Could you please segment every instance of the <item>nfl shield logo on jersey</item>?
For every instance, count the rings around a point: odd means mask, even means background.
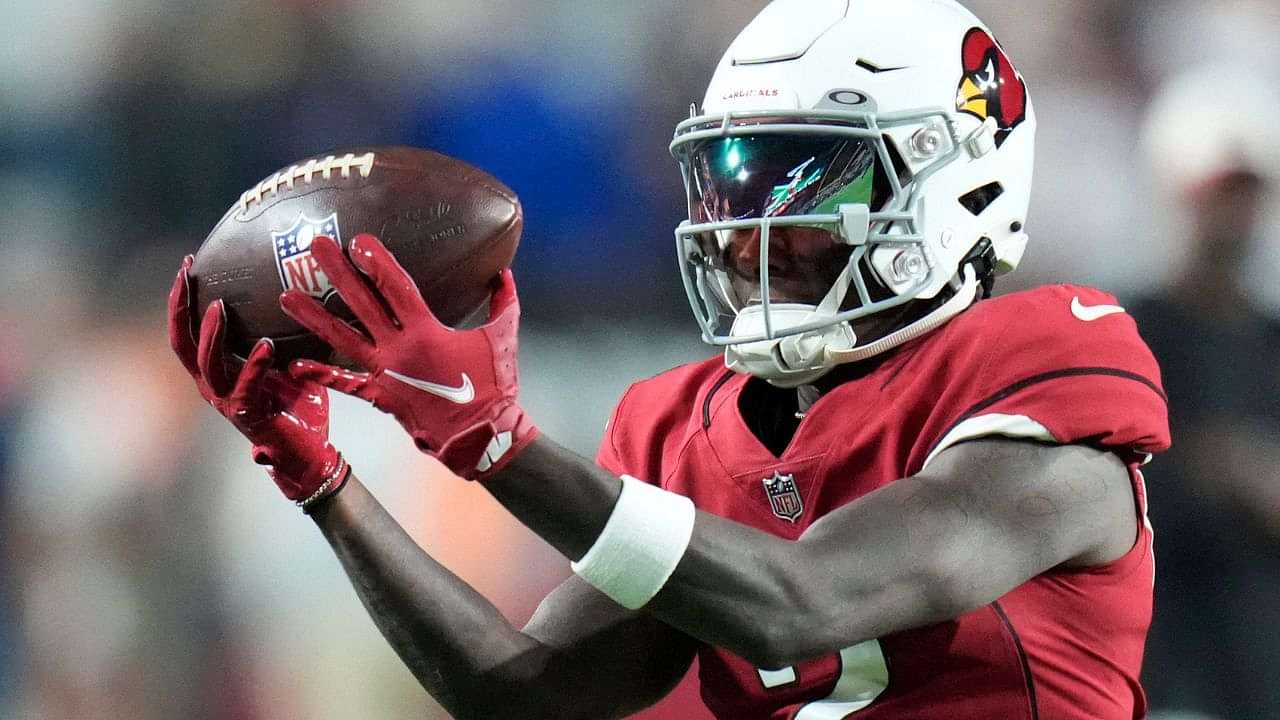
[[[341,244],[337,213],[320,220],[314,220],[302,214],[288,230],[272,234],[272,238],[277,266],[284,290],[296,288],[313,297],[325,299],[333,290],[329,280],[311,253],[312,242],[316,236],[327,236]]]
[[[772,477],[762,479],[767,496],[774,514],[781,519],[794,523],[803,512],[803,502],[796,485],[793,474],[783,475],[776,471]]]

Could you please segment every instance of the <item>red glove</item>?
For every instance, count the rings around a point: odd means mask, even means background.
[[[516,402],[518,384],[516,359],[519,306],[512,274],[506,270],[496,282],[488,323],[476,329],[454,330],[440,323],[429,309],[413,281],[375,236],[364,234],[352,239],[349,260],[333,239],[317,237],[311,251],[332,284],[367,331],[371,340],[326,310],[318,301],[295,289],[281,295],[281,305],[285,312],[367,371],[354,372],[311,361],[295,361],[290,367],[290,374],[366,400],[397,418],[421,450],[434,456],[458,476],[476,480],[494,474],[533,440],[538,431]],[[360,273],[372,280],[372,289]]]
[[[257,342],[236,378],[229,375],[224,351],[225,311],[221,300],[210,305],[201,323],[198,345],[194,337],[190,310],[189,269],[194,258],[187,256],[176,278],[168,300],[170,345],[191,375],[201,395],[251,441],[254,462],[269,466],[268,473],[287,497],[305,508],[340,489],[350,472],[347,464],[328,440],[328,404],[325,389],[272,370],[274,344],[266,337]]]

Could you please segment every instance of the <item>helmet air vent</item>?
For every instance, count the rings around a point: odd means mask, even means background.
[[[981,215],[987,207],[1004,193],[1004,187],[998,182],[991,182],[967,193],[959,198],[959,203],[975,216]]]
[[[908,69],[906,66],[889,67],[878,65],[864,58],[858,58],[855,65],[873,74],[877,74],[889,72],[893,72]]]

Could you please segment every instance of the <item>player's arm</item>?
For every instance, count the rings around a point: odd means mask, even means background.
[[[701,641],[722,646],[764,667],[785,665],[887,633],[953,617],[998,597],[1034,575],[1065,562],[1105,562],[1132,545],[1137,530],[1126,469],[1110,454],[1081,447],[1053,447],[994,440],[973,441],[943,451],[923,474],[893,484],[827,516],[795,543],[693,509],[687,499],[635,482],[628,483],[540,437],[516,402],[516,331],[520,309],[509,271],[499,279],[490,303],[490,320],[479,328],[455,331],[437,322],[409,276],[375,237],[357,236],[347,254],[333,241],[317,237],[311,251],[368,333],[358,332],[301,292],[287,291],[280,300],[285,311],[367,371],[353,372],[308,361],[290,366],[292,375],[361,397],[395,416],[419,446],[461,476],[479,480],[524,523],[578,564],[577,572],[619,603],[646,611]]]
[[[414,676],[456,718],[621,718],[665,697],[688,669],[695,650],[694,641],[649,616],[625,610],[574,576],[546,597],[524,631],[512,626],[492,604],[423,551],[358,480],[352,477],[342,491],[326,501],[311,515],[333,548],[371,617]]]
[[[699,639],[729,649],[763,667],[780,667],[886,634],[949,619],[997,599],[1036,574],[1061,565],[1094,566],[1120,557],[1133,545],[1137,529],[1134,499],[1126,467],[1111,453],[1080,446],[1057,446],[1001,439],[983,439],[960,444],[940,453],[923,473],[895,482],[821,518],[795,543],[707,513],[697,512],[689,543],[670,578],[644,610]],[[484,485],[515,515],[570,558],[581,558],[597,541],[621,491],[621,480],[541,437]]]
[[[254,461],[269,466],[270,475],[286,496],[310,512],[333,547],[369,613],[418,679],[457,718],[620,718],[664,696],[689,667],[695,643],[649,616],[626,611],[575,577],[550,595],[524,632],[512,627],[489,602],[423,552],[352,475],[346,462],[328,440],[328,403],[325,388],[275,372],[271,341],[260,341],[240,368],[223,351],[226,320],[220,300],[212,304],[197,328],[192,316],[188,272],[193,258],[187,257],[168,297],[170,343],[204,399],[252,442]]]

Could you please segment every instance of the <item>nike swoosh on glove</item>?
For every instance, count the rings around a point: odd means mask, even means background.
[[[268,472],[284,495],[304,508],[338,491],[349,475],[349,467],[328,439],[329,417],[326,388],[272,370],[274,345],[265,337],[254,346],[242,368],[233,376],[224,348],[226,322],[225,309],[221,300],[211,303],[199,325],[199,340],[195,337],[191,311],[189,270],[194,259],[187,255],[174,282],[168,301],[170,345],[194,381],[201,396],[251,441],[254,462],[268,466]]]
[[[294,361],[289,374],[369,401],[377,408],[394,416],[412,437],[418,448],[437,458],[455,474],[468,479],[483,479],[497,472],[535,438],[538,431],[517,403],[517,339],[519,304],[511,271],[504,271],[495,282],[488,321],[481,327],[459,331],[442,324],[430,310],[412,279],[377,238],[365,233],[352,239],[349,258],[332,238],[315,237],[311,251],[334,287],[368,333],[368,337],[326,310],[318,301],[295,289],[284,292],[279,300],[284,311],[329,344],[339,354],[359,364],[365,371],[352,371],[308,360]]]

